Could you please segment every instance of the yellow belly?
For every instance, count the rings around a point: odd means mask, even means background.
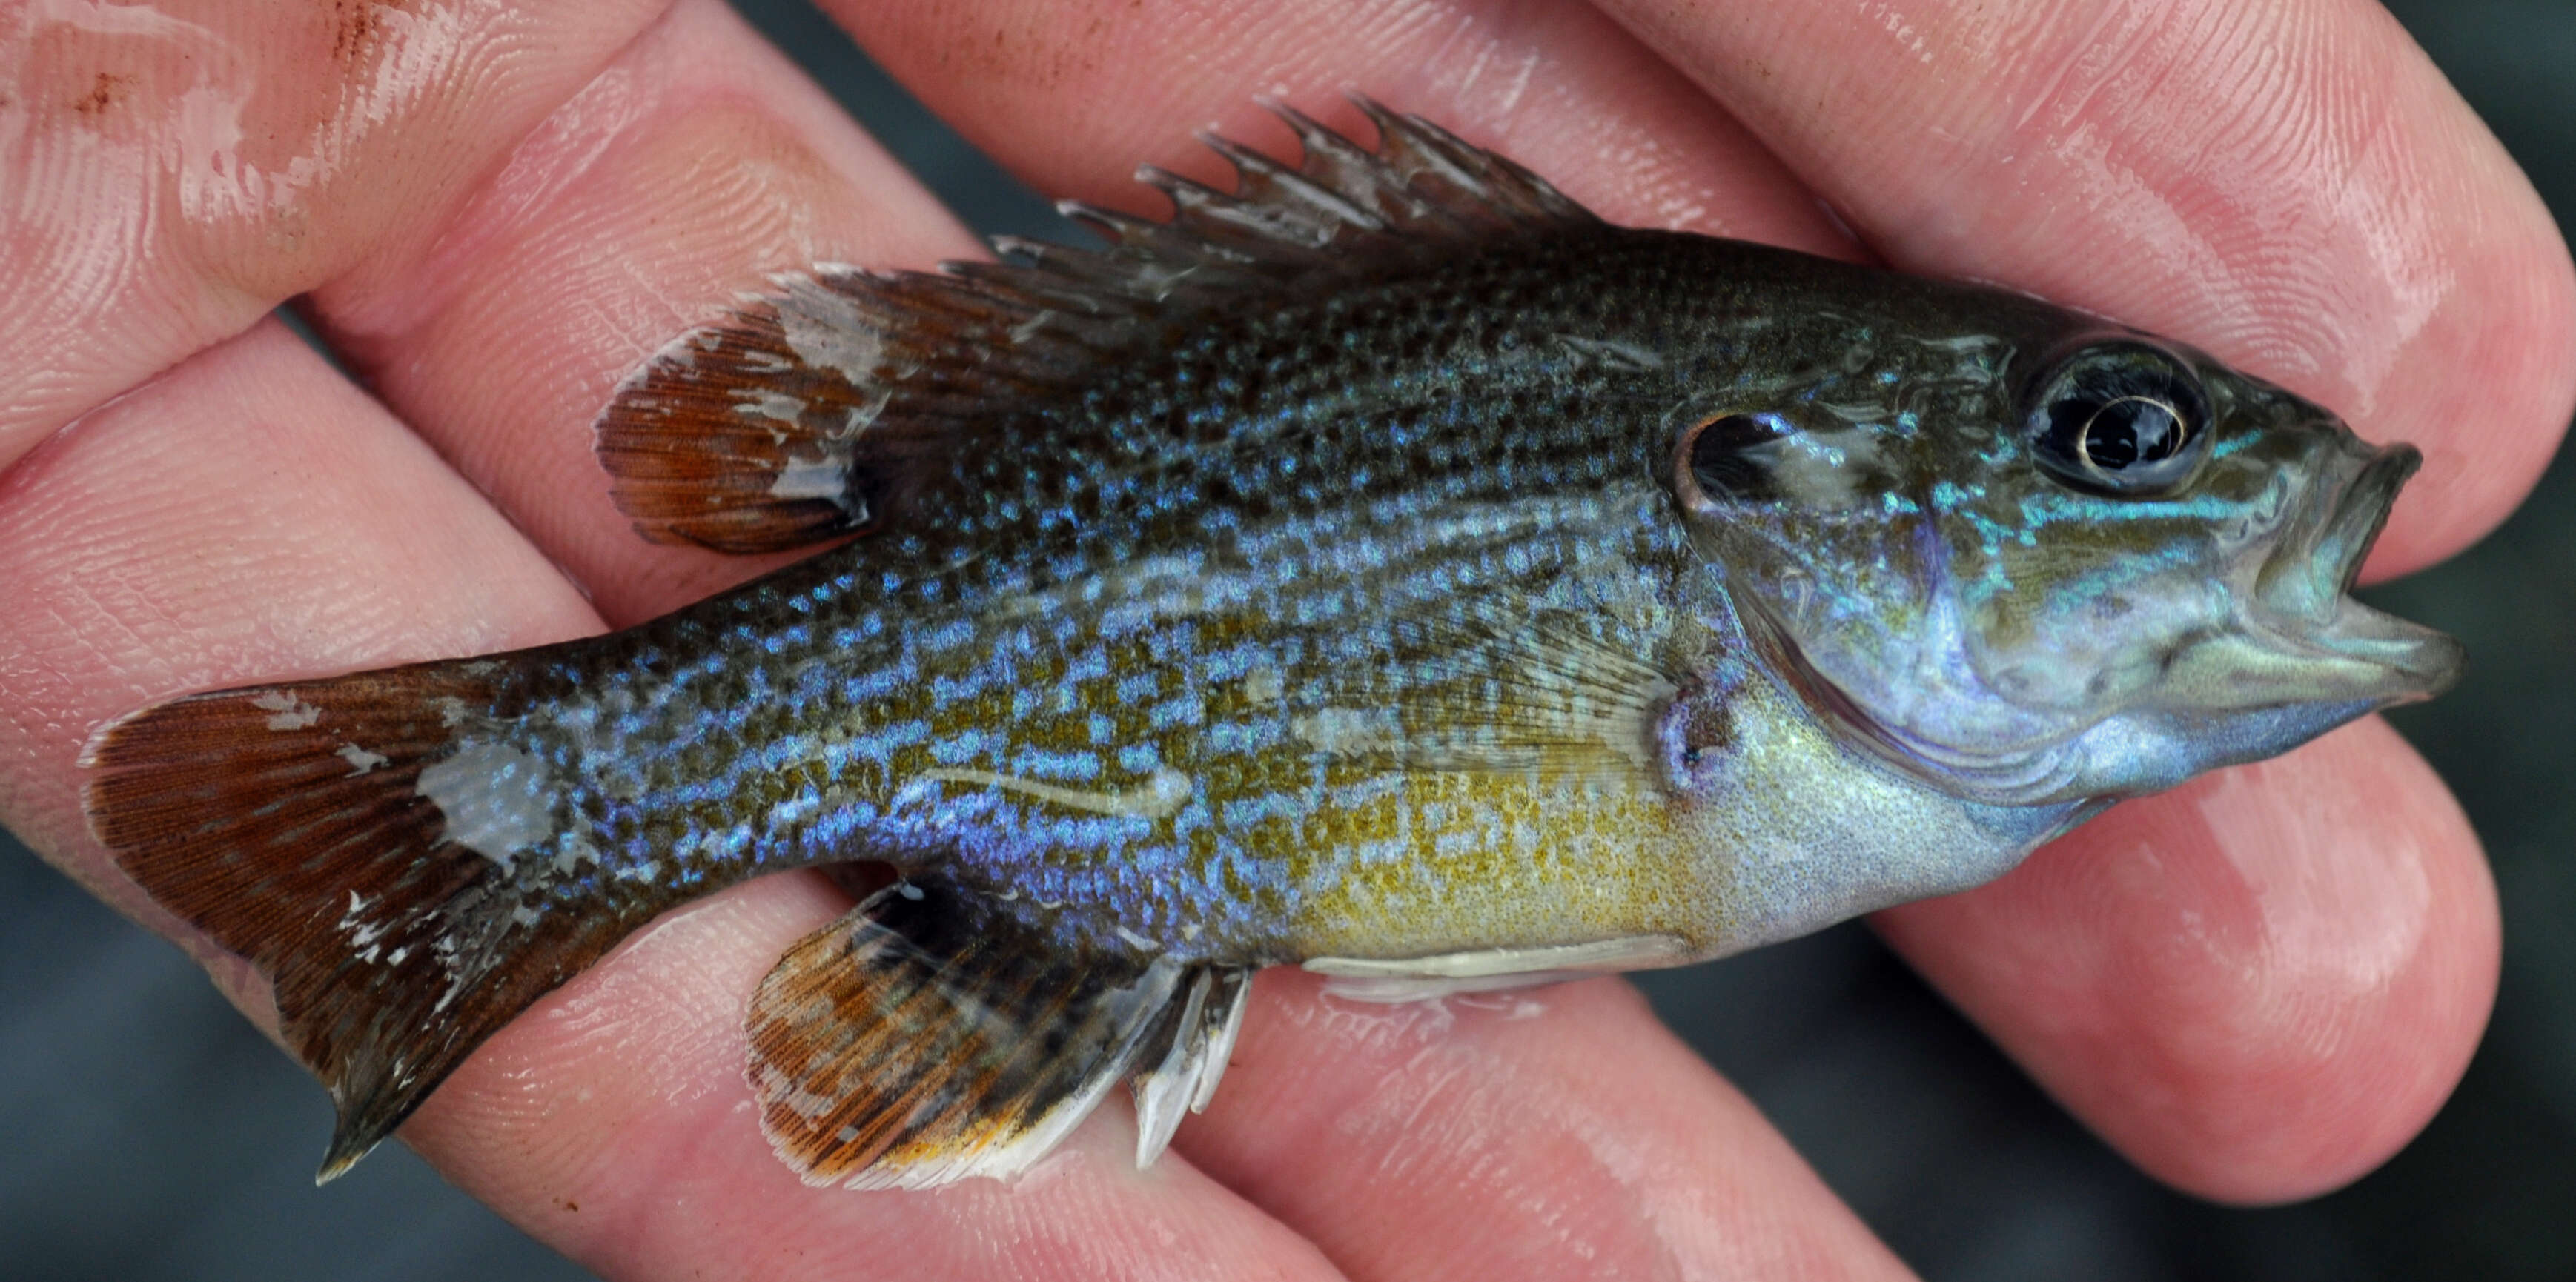
[[[1705,906],[1691,903],[1698,880],[1680,858],[1661,791],[1632,778],[1546,778],[1527,773],[1451,771],[1391,775],[1359,805],[1327,807],[1310,818],[1289,939],[1304,956],[1393,957],[1580,942],[1647,934],[1671,934],[1695,941],[1706,932]]]

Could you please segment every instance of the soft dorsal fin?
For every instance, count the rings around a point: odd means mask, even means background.
[[[1591,214],[1510,160],[1462,141],[1429,122],[1353,98],[1380,133],[1376,149],[1365,148],[1288,107],[1268,104],[1300,138],[1304,157],[1295,167],[1212,135],[1203,139],[1237,170],[1231,195],[1149,166],[1138,177],[1169,195],[1175,212],[1163,223],[1071,202],[1059,207],[1110,242],[1096,252],[1004,237],[995,246],[1014,261],[946,263],[940,273],[879,273],[834,265],[786,276],[721,321],[681,336],[623,383],[596,423],[597,448],[619,506],[648,539],[748,553],[796,548],[895,519],[926,470],[1001,413],[1062,401],[1139,346],[1167,343],[1175,325],[1292,289],[1330,288],[1332,280],[1554,226],[1595,224]]]

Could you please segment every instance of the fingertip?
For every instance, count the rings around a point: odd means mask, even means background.
[[[2480,234],[2463,238],[2463,276],[2479,284],[2446,297],[2440,313],[2428,319],[2400,366],[2409,372],[2381,386],[2371,413],[2356,418],[2355,429],[2373,439],[2413,436],[2425,452],[2425,467],[2407,486],[2364,570],[2366,582],[2398,577],[2442,561],[2481,539],[2508,518],[2534,488],[2561,446],[2576,403],[2576,264],[2554,221],[2524,176],[2507,162],[2496,182],[2511,216],[2479,216],[2475,210],[2458,211]]]
[[[1279,970],[1260,980],[1229,1075],[1208,1114],[1183,1128],[1176,1142],[1191,1160],[1311,1238],[1353,1275],[1435,1279],[1560,1276],[1577,1259],[1588,1276],[1906,1277],[1905,1270],[1753,1107],[1662,1026],[1632,986],[1612,979],[1387,1006],[1332,997],[1313,976]]]
[[[970,1179],[919,1192],[806,1185],[765,1138],[749,1080],[743,1019],[754,989],[790,944],[846,911],[850,898],[822,876],[798,873],[763,878],[671,912],[494,1036],[426,1105],[404,1136],[463,1188],[577,1261],[609,1277],[840,1277],[855,1269],[910,1277],[1112,1279],[1141,1275],[1332,1279],[1333,1269],[1305,1242],[1182,1160],[1169,1155],[1146,1171],[1134,1167],[1134,1129],[1119,1107],[1104,1108],[1029,1172],[1010,1180]]]
[[[1997,281],[2198,345],[2241,370],[2283,384],[2344,416],[2369,440],[2409,440],[2427,453],[2429,466],[2392,519],[2375,572],[2396,574],[2452,554],[2502,520],[2532,485],[2566,429],[2576,386],[2576,286],[2559,229],[2512,158],[2387,11],[2369,0],[2021,6],[1932,0],[1862,23],[1806,7],[1603,0],[1604,7],[1696,79],[1841,212],[1882,257],[1908,271]]]
[[[1877,920],[1892,941],[2070,1108],[2150,1174],[2191,1193],[2237,1204],[2287,1201],[2325,1192],[2375,1168],[2423,1127],[2459,1080],[2483,1030],[2501,959],[2495,891],[2473,832],[2437,776],[2383,723],[2373,718],[2281,759],[2212,775],[2169,795],[2125,806],[2037,855],[2020,872],[1978,891],[1890,911]]]

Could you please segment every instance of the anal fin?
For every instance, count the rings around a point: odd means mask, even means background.
[[[1074,955],[939,881],[891,886],[790,950],[759,986],[746,1021],[752,1047],[748,1070],[772,1147],[808,1182],[867,1189],[931,1187],[974,1176],[1008,1177],[1042,1158],[1142,1063],[1153,1081],[1166,1065],[1196,1064],[1219,1034],[1208,1031],[1211,1002],[1229,1011],[1244,986],[1241,972],[1207,968],[1160,956],[1090,951]],[[1194,1098],[1201,1074],[1185,1073]]]

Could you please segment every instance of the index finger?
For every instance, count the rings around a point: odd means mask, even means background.
[[[1932,274],[1995,280],[2177,337],[2338,410],[2367,438],[2415,442],[2427,456],[2371,560],[2376,573],[2400,573],[2448,556],[2495,526],[2534,484],[2565,430],[2576,394],[2576,272],[2554,223],[2517,166],[2389,13],[2370,0],[2008,6],[1938,0],[1856,23],[1847,10],[1811,6],[1602,0],[1602,6],[1725,105],[1895,265]]]
[[[1100,138],[1165,136],[1238,111],[1246,84],[1320,98],[1347,82],[1497,143],[1616,222],[1656,222],[1660,209],[1629,183],[1630,156],[1692,155],[1735,181],[1682,226],[1771,237],[1813,187],[1883,256],[1910,268],[2003,281],[2206,345],[2235,364],[2341,406],[2369,436],[2413,436],[2435,456],[2431,476],[2399,509],[2391,566],[2449,551],[2509,509],[2566,420],[2571,289],[2565,248],[2517,170],[2384,13],[2320,0],[2235,26],[2145,23],[2131,75],[2169,85],[2187,107],[2122,114],[2101,72],[2066,60],[2086,43],[2068,10],[1947,7],[1885,54],[1886,31],[1833,12],[1737,7],[1614,10],[1640,38],[1627,43],[1572,29],[1587,11],[1456,0],[1402,10],[1314,0],[1292,5],[1219,4],[1133,17],[1027,3],[986,5],[965,21],[923,3],[874,6],[858,29],[874,53],[1040,186],[1101,197],[1126,183],[1125,159],[1093,150]],[[2418,877],[2427,893],[2407,904],[2420,946],[2392,960],[2386,985],[2331,1003],[2341,1050],[2306,1074],[2233,1077],[2318,1031],[2261,1019],[2367,927],[2321,896],[2277,898],[2263,947],[2231,953],[2229,968],[2191,967],[2183,950],[2144,950],[2076,1000],[2048,986],[1983,983],[1978,1014],[2024,1059],[2068,1078],[2103,1063],[2067,1042],[2070,1020],[2162,987],[2200,992],[2092,1041],[2093,1048],[2166,1050],[2235,1027],[2243,1038],[2159,1097],[2059,1087],[2063,1096],[2156,1173],[2205,1191],[2244,1198],[2289,1196],[2353,1174],[2410,1136],[2465,1063],[2492,991],[2496,916],[2477,848],[2436,779],[2381,730],[2303,751],[2246,796],[2238,820],[2173,853],[2209,875],[2179,880],[2162,919],[2121,918],[2144,933],[2245,907],[2220,876],[2226,865],[2261,868],[2274,883]],[[2013,900],[2022,958],[2078,945],[2105,925],[2082,909],[2110,897],[2117,867],[2065,857],[2065,892]],[[1966,982],[2000,943],[1957,915],[1924,914],[1908,943],[1939,977]],[[2085,141],[2125,161],[2109,187],[2014,151],[2016,133],[1966,133],[2000,118],[2038,139]],[[1111,73],[1157,29],[1173,40],[1218,31],[1183,75],[1139,85]],[[2190,795],[2127,806],[2102,834],[2182,832]],[[1741,155],[1744,133],[1704,99],[1684,110],[1668,82],[1685,74],[1729,104],[1785,166]],[[2357,830],[2297,822],[2304,813],[2365,799],[2406,820]],[[2226,118],[2242,97],[2205,66],[2267,68],[2251,114]],[[1546,66],[1546,95],[1497,88],[1490,67]],[[2330,1146],[2305,1099],[2355,1100]],[[2141,227],[2169,230],[2209,260],[2157,258]],[[2203,173],[2214,155],[2272,157],[2248,172]],[[2020,119],[2014,108],[2063,96],[2079,111]],[[2390,166],[2423,180],[2356,191]],[[1607,119],[1622,146],[1579,145]],[[2032,40],[2067,57],[2004,56]]]

